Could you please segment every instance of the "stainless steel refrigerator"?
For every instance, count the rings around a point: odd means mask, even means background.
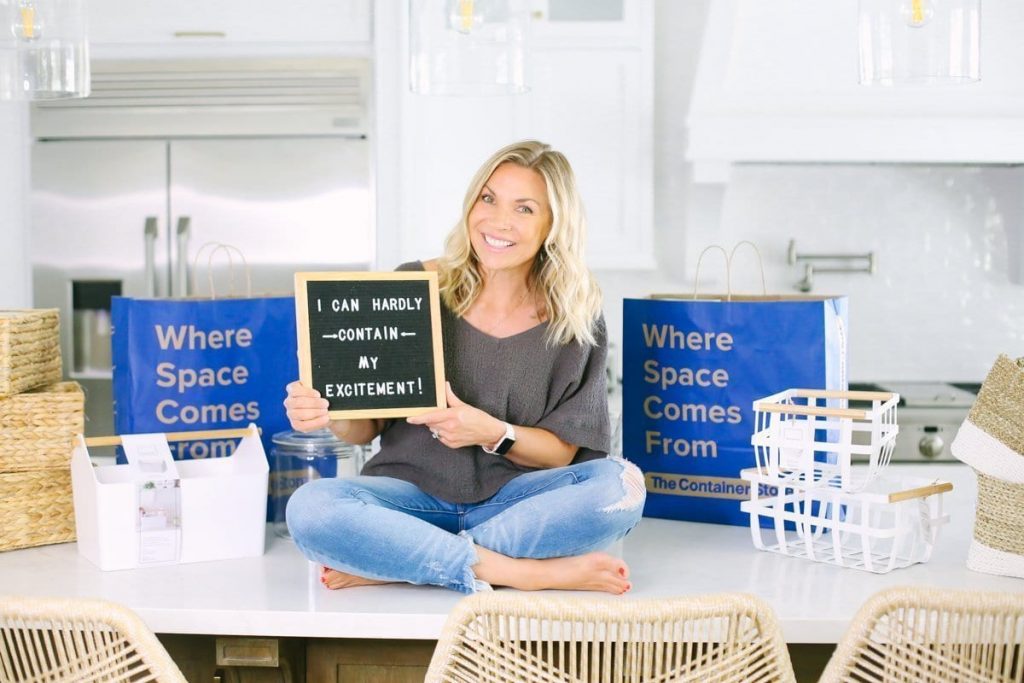
[[[291,294],[294,271],[368,269],[375,260],[370,150],[366,129],[364,64],[319,62],[311,63],[283,62],[224,66],[208,63],[146,66],[144,72],[120,65],[101,65],[91,101],[37,108],[33,114],[31,246],[34,306],[60,308],[65,375],[80,382],[86,391],[86,434],[113,434],[109,313],[111,295],[157,297],[244,293],[250,281],[253,293]],[[238,252],[205,247],[212,243],[232,245]]]

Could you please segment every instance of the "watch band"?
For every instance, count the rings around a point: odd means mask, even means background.
[[[482,447],[484,451],[490,454],[505,455],[511,449],[515,442],[516,438],[515,431],[512,424],[505,422],[505,433],[493,448],[485,446]]]

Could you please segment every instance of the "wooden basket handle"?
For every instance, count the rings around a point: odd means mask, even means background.
[[[934,483],[911,489],[890,493],[888,499],[889,503],[894,503],[917,498],[923,498],[935,494],[947,492],[953,489],[952,483],[948,482],[934,482]]]
[[[805,398],[824,398],[847,399],[869,401],[888,401],[895,397],[895,393],[889,392],[864,391],[823,390],[815,389],[798,389],[794,391],[794,396]]]
[[[260,429],[240,428],[233,429],[207,430],[184,432],[169,432],[165,434],[168,442],[187,441],[193,441],[224,438],[240,438],[260,433]],[[114,435],[110,436],[91,437],[83,439],[86,446],[117,446],[123,444],[120,436]]]
[[[868,416],[864,410],[821,407],[816,407],[801,405],[770,403],[754,403],[755,411],[787,414],[832,417],[849,418],[863,420]]]
[[[853,408],[831,408],[823,406],[811,406],[776,403],[756,403],[754,407],[756,411],[787,414],[832,417],[847,418],[862,420],[867,419],[867,411]],[[792,393],[793,397],[806,398],[822,398],[873,401],[888,401],[894,398],[896,394],[889,392],[855,391],[804,389],[795,389]]]

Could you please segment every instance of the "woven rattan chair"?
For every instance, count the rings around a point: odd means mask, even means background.
[[[856,681],[860,683],[911,681],[918,683],[979,683],[1024,681],[1024,595],[915,588],[895,588],[878,593],[867,601],[855,617],[828,664],[821,681]]]
[[[155,681],[161,683],[187,683],[185,679],[153,633],[133,612],[119,605],[97,600],[12,597],[0,597],[0,680],[4,683],[88,683],[99,682],[110,683]]]
[[[752,595],[726,594],[638,601],[576,597],[544,596],[503,591],[474,594],[460,601],[449,616],[432,658],[426,682],[496,683],[605,682],[733,681],[737,683],[794,680],[788,652],[770,607]]]

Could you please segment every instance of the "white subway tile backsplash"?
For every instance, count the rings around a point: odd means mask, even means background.
[[[786,264],[786,247],[792,237],[800,253],[876,253],[876,274],[816,274],[814,292],[846,294],[850,297],[850,378],[855,379],[980,381],[998,354],[1024,355],[1024,168],[1007,166],[835,165],[738,165],[724,193],[690,193],[691,202],[721,201],[718,224],[675,226],[660,241],[685,240],[684,263],[663,263],[655,273],[599,273],[606,297],[606,309],[614,341],[621,332],[621,297],[668,290],[690,291],[697,257],[702,247],[715,242],[729,247],[741,239],[751,240],[761,247],[770,292],[796,293],[795,285],[803,276],[803,266]],[[732,280],[738,291],[756,291],[761,286],[750,255],[738,254]],[[725,286],[719,256],[702,266],[701,289],[718,292]],[[716,216],[715,210],[690,206],[689,216]]]

